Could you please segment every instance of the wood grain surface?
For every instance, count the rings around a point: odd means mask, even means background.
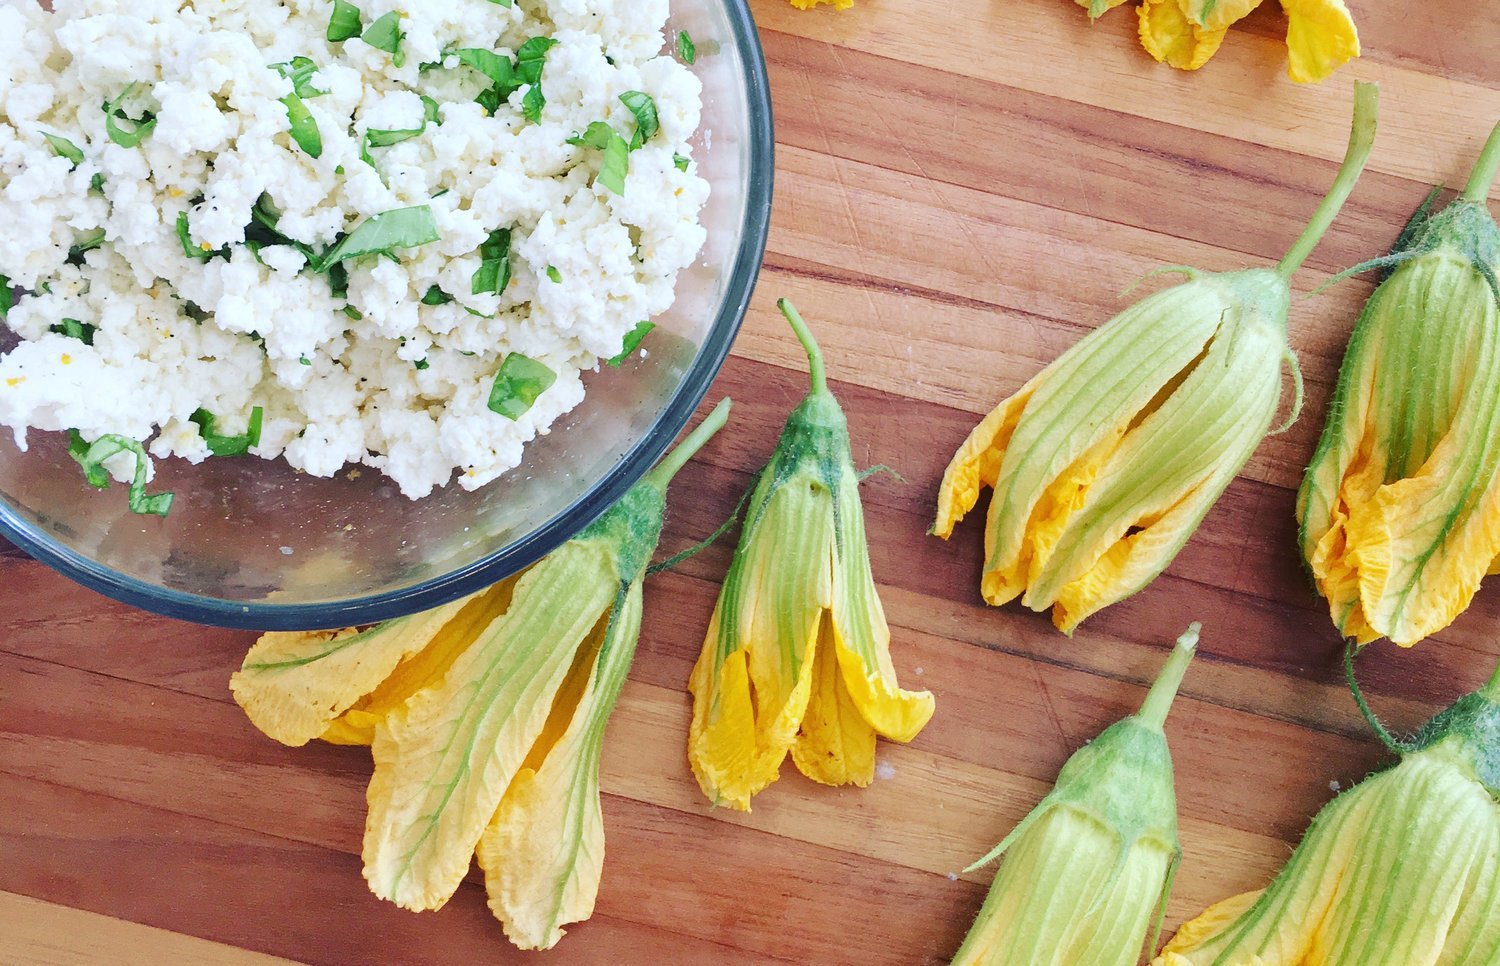
[[[674,485],[664,554],[688,546],[729,513],[807,385],[801,358],[773,303],[790,296],[821,335],[862,464],[888,463],[905,481],[876,476],[864,488],[873,563],[894,632],[893,656],[904,684],[936,693],[938,714],[913,745],[880,747],[881,777],[866,791],[817,788],[788,767],[747,817],[706,807],[685,765],[686,683],[731,549],[725,544],[650,582],[639,657],[606,741],[604,779],[608,858],[596,914],[546,957],[560,963],[906,963],[943,961],[957,946],[983,895],[988,873],[953,875],[994,843],[1038,800],[1072,750],[1134,707],[1170,642],[1191,618],[1204,622],[1203,645],[1170,723],[1186,856],[1168,912],[1173,925],[1215,899],[1263,883],[1334,788],[1357,780],[1381,759],[1337,673],[1338,639],[1295,563],[1292,492],[1319,426],[1345,339],[1369,283],[1356,280],[1294,306],[1290,331],[1309,383],[1308,410],[1294,430],[1266,442],[1168,572],[1146,591],[1061,637],[1043,615],[978,603],[979,521],[967,522],[948,545],[924,535],[945,461],[982,413],[1124,303],[1120,291],[1152,266],[1183,263],[1224,270],[1278,259],[1331,181],[1347,135],[1352,78],[1382,83],[1382,129],[1368,174],[1295,285],[1306,295],[1329,273],[1385,250],[1430,183],[1460,184],[1500,109],[1500,17],[1471,0],[1353,1],[1366,56],[1321,87],[1296,87],[1284,78],[1283,22],[1271,3],[1236,29],[1209,67],[1188,76],[1156,66],[1135,45],[1129,8],[1094,25],[1068,0],[858,0],[853,10],[799,13],[782,0],[756,0],[779,122],[776,212],[760,288],[734,355],[710,397],[735,396],[733,424]],[[7,962],[233,962],[224,946],[317,964],[520,961],[488,914],[477,875],[439,913],[407,914],[368,895],[359,871],[368,752],[330,746],[284,749],[253,731],[225,686],[253,636],[174,623],[103,600],[8,548],[0,549],[0,891],[0,960]],[[1500,593],[1489,587],[1454,626],[1411,652],[1377,644],[1362,665],[1373,702],[1402,730],[1482,681],[1499,656]]]

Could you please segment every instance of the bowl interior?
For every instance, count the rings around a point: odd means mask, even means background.
[[[737,332],[760,265],[769,213],[772,139],[764,67],[751,18],[742,1],[672,2],[671,36],[685,28],[698,44],[696,71],[704,83],[704,111],[694,155],[713,192],[701,216],[709,238],[699,261],[679,275],[675,307],[659,319],[640,353],[620,367],[586,375],[587,399],[528,448],[523,465],[476,493],[451,485],[420,501],[408,501],[377,470],[347,468],[333,479],[308,478],[279,461],[225,457],[194,466],[180,460],[157,460],[154,490],[172,490],[177,498],[167,519],[130,515],[121,486],[95,492],[67,454],[64,434],[33,432],[24,453],[0,430],[0,533],[74,578],[118,599],[167,614],[209,623],[268,629],[308,629],[368,622],[429,607],[477,589],[536,560],[607,509],[664,451],[700,402]]]

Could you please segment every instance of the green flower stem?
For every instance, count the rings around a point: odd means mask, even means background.
[[[1348,147],[1334,184],[1319,206],[1308,225],[1278,265],[1276,272],[1289,281],[1322,238],[1347,199],[1364,168],[1370,154],[1376,134],[1379,99],[1378,85],[1367,82],[1355,82],[1354,115]]]
[[[1486,203],[1489,190],[1500,170],[1500,124],[1497,124],[1491,133],[1472,172],[1469,180],[1461,196],[1464,200],[1482,204]]]
[[[1136,717],[1143,723],[1159,730],[1163,727],[1166,718],[1188,666],[1195,653],[1201,624],[1193,621],[1178,639],[1173,651],[1148,693]]]
[[[664,492],[676,473],[726,424],[731,406],[731,400],[725,397],[707,417],[645,476],[644,481]]]
[[[807,324],[788,300],[782,298],[778,303],[778,307],[792,327],[798,339],[808,354],[812,388],[812,395],[828,395],[829,391],[826,378],[826,372],[822,353]]]
[[[1500,704],[1500,666],[1498,666],[1487,682],[1480,690],[1480,695],[1493,703]]]

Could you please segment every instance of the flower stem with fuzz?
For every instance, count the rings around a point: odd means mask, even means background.
[[[1185,673],[1194,655],[1198,641],[1201,623],[1194,621],[1178,639],[1171,655],[1151,687],[1137,715],[1138,720],[1143,724],[1161,730]]]
[[[699,425],[672,450],[643,479],[664,493],[676,473],[726,424],[731,406],[731,400],[725,397]]]
[[[1346,154],[1332,188],[1324,198],[1305,229],[1277,266],[1277,273],[1289,281],[1329,228],[1352,191],[1362,172],[1370,154],[1376,134],[1379,99],[1379,86],[1369,82],[1355,82],[1354,117]]]
[[[1486,203],[1490,188],[1500,170],[1500,124],[1497,124],[1491,133],[1473,169],[1469,180],[1461,196],[1463,200],[1482,204]]]
[[[810,395],[828,395],[829,391],[822,352],[804,320],[788,300],[782,299],[777,303],[780,310],[790,324],[808,356],[812,388]]]

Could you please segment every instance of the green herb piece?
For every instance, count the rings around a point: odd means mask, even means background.
[[[97,172],[91,177],[90,184],[90,190],[94,192],[102,193],[104,184],[102,174]]]
[[[308,109],[300,96],[294,93],[280,99],[287,112],[291,137],[306,154],[315,159],[321,156],[323,149],[323,142],[317,122]]]
[[[691,162],[691,159],[680,154],[674,152],[673,159],[674,166],[681,172],[687,172]]]
[[[536,399],[556,381],[556,375],[551,369],[539,362],[519,353],[511,352],[505,358],[495,379],[488,402],[488,407],[491,411],[515,421],[529,411]]]
[[[132,82],[115,99],[104,103],[102,109],[106,116],[106,131],[111,140],[116,144],[127,149],[136,147],[148,136],[155,127],[156,119],[152,112],[146,110],[140,119],[133,119],[124,114],[122,103],[133,94],[139,85]],[[129,127],[122,127],[121,121],[128,122]]]
[[[419,96],[424,106],[424,128],[426,124],[434,124],[441,125],[442,122],[439,103],[434,99],[424,94]]]
[[[365,136],[365,144],[369,147],[388,147],[419,136],[424,132],[425,127],[413,129],[368,129]]]
[[[313,362],[304,355],[300,355],[298,360],[300,365],[307,366],[311,366]]]
[[[647,335],[655,328],[655,324],[649,321],[643,321],[636,324],[634,328],[624,337],[622,351],[615,356],[607,360],[605,364],[616,369],[636,350]]]
[[[686,30],[680,30],[677,37],[677,49],[680,60],[689,65],[693,65],[696,60],[696,45]]]
[[[590,124],[583,134],[568,139],[567,143],[603,151],[603,160],[596,181],[615,193],[623,195],[628,166],[629,144],[604,121],[595,121]]]
[[[79,263],[84,253],[101,247],[105,240],[106,233],[104,228],[100,227],[84,233],[78,236],[73,246],[70,247],[68,258],[70,262],[75,264]]]
[[[345,315],[352,320],[359,321],[363,319],[363,314],[357,309],[351,305],[346,305],[342,310]]]
[[[10,310],[14,305],[14,291],[9,277],[0,275],[0,317],[7,315]]]
[[[226,254],[206,247],[201,244],[194,244],[191,238],[189,222],[187,211],[183,211],[178,214],[176,221],[176,233],[180,241],[185,256],[198,261],[206,261],[220,254]],[[256,252],[260,246],[255,246]]]
[[[546,270],[547,277],[554,283],[560,284],[562,280],[562,276],[558,269],[554,266],[549,265]]]
[[[539,123],[545,100],[541,87],[542,74],[547,51],[558,43],[555,39],[547,37],[534,37],[524,42],[517,52],[517,73],[522,83],[531,85],[523,99],[523,114],[534,123]]]
[[[482,260],[481,267],[474,272],[471,287],[471,294],[502,293],[509,283],[511,275],[510,256],[510,229],[499,229],[491,232],[486,241],[482,243],[479,250]]]
[[[361,10],[348,0],[334,0],[334,6],[326,36],[330,43],[339,43],[361,35]]]
[[[448,304],[455,300],[453,296],[446,294],[438,285],[432,285],[423,296],[421,300],[422,304],[433,306]]]
[[[644,92],[636,91],[628,91],[620,95],[620,99],[634,115],[637,122],[637,129],[630,143],[630,150],[639,149],[647,141],[658,132],[660,126],[658,110],[653,98]]]
[[[515,89],[517,85],[515,78],[515,65],[511,59],[482,48],[464,48],[453,51],[461,63],[473,68],[488,77],[496,87]]]
[[[426,358],[417,360],[414,364],[414,367],[419,371],[423,371],[429,368],[430,364]]]
[[[309,99],[325,95],[329,91],[313,87],[311,83],[311,77],[318,69],[317,64],[309,58],[301,55],[293,57],[290,61],[270,65],[271,69],[277,70],[281,76],[292,81],[295,95],[301,98]]]
[[[199,427],[200,434],[212,455],[222,457],[242,455],[248,452],[251,447],[259,445],[263,420],[263,407],[257,406],[252,409],[246,432],[242,435],[232,436],[221,435],[215,432],[215,417],[208,410],[200,408],[191,415],[190,421]]]
[[[309,265],[315,265],[319,257],[310,246],[289,237],[279,230],[279,215],[274,209],[268,195],[263,193],[252,210],[252,223],[246,227],[246,246],[258,258],[260,249],[267,246],[282,245],[292,247],[302,254]]]
[[[134,476],[129,486],[128,504],[132,513],[166,517],[173,501],[172,493],[146,494],[146,487],[150,464],[149,458],[140,442],[118,435],[107,434],[100,437],[91,444],[84,441],[76,430],[70,430],[69,454],[83,469],[88,483],[97,489],[106,489],[110,484],[111,478],[102,464],[119,453],[130,452],[136,457]]]
[[[93,345],[96,327],[90,324],[83,323],[76,319],[65,318],[57,325],[51,326],[49,331],[69,337],[77,339],[87,345]]]
[[[405,34],[400,25],[401,18],[399,13],[392,11],[375,20],[363,34],[363,40],[372,47],[393,54],[392,63],[399,68],[405,65],[405,55],[400,46]]]
[[[71,162],[75,170],[85,159],[84,153],[72,141],[54,134],[43,132],[43,136],[59,157],[65,158]]]
[[[437,241],[441,238],[430,208],[424,205],[392,210],[372,217],[358,226],[334,246],[318,263],[317,271],[322,272],[346,260],[372,254],[383,254],[394,258],[393,250],[411,248]]]
[[[510,8],[513,6],[513,0],[489,0],[489,2],[503,7]]]

